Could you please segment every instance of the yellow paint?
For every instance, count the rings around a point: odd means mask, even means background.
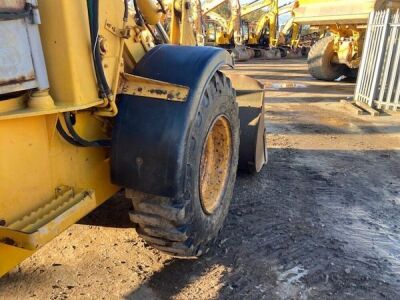
[[[193,24],[193,20],[192,17],[193,13],[198,13],[193,10],[190,0],[177,0],[172,2],[170,8],[171,12],[170,33],[170,43],[178,45],[196,46],[197,42],[196,34],[202,34],[199,32],[195,32],[199,30],[196,24]]]
[[[15,247],[0,243],[0,277],[7,273],[22,261],[24,260],[30,256],[35,252],[33,251],[27,250],[20,248]]]
[[[72,106],[91,103],[95,103],[99,100],[97,90],[95,75],[93,69],[90,42],[90,34],[86,1],[74,1],[62,0],[58,1],[48,0],[39,0],[38,2],[42,21],[40,28],[45,57],[51,88],[50,92],[56,104]]]
[[[144,38],[146,29],[136,27],[131,15],[127,23],[123,22],[123,2],[119,0],[100,0],[99,35],[103,38],[107,46],[103,58],[103,65],[107,79],[113,94],[110,99],[99,99],[92,60],[86,0],[38,0],[42,23],[40,29],[50,84],[50,99],[46,93],[35,94],[30,98],[26,95],[17,98],[0,101],[0,227],[0,241],[0,276],[4,274],[33,253],[34,251],[23,249],[41,246],[116,193],[121,188],[110,183],[109,148],[85,148],[73,146],[64,140],[56,130],[56,125],[60,112],[76,111],[76,131],[87,140],[110,138],[110,128],[107,121],[92,113],[114,116],[116,112],[115,100],[121,72],[130,72],[151,46],[152,41]],[[69,186],[77,193],[85,191],[93,196],[76,201],[72,198],[53,211],[47,211],[45,206],[54,200],[59,186]],[[38,212],[27,227],[21,228],[16,227],[12,230],[8,226],[19,220],[24,220],[35,211]],[[124,29],[130,36],[126,39],[105,28],[108,21],[119,29]],[[5,244],[11,242],[5,238],[14,236],[19,248]]]
[[[9,245],[28,250],[37,250],[80,219],[97,207],[98,204],[96,200],[94,191],[91,190],[78,192],[72,188],[63,186],[58,188],[60,194],[40,208],[4,227],[0,227],[0,240]]]

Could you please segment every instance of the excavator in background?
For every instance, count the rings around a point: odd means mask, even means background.
[[[278,0],[258,0],[243,7],[241,16],[244,17],[260,9],[269,8],[265,13],[261,15],[255,24],[249,31],[249,37],[247,43],[248,46],[255,47],[256,50],[256,57],[263,57],[265,56],[270,59],[278,59],[282,57],[298,57],[303,55],[299,46],[299,40],[300,30],[299,25],[293,22],[293,15],[279,31],[279,25],[278,19],[281,15],[289,13],[293,14],[293,9],[297,3],[292,3],[281,6],[278,6]],[[268,52],[264,52],[265,47],[270,50]]]
[[[213,46],[227,47],[231,47],[231,39],[228,33],[229,29],[229,22],[219,14],[216,12],[212,11],[207,13],[204,17],[206,26],[207,36],[207,40],[206,44]]]
[[[232,55],[236,61],[244,61],[254,57],[254,52],[250,49],[249,49],[244,45],[241,20],[241,6],[239,0],[216,0],[205,3],[202,8],[203,19],[208,30],[207,36],[210,36],[211,31],[213,33],[212,42],[207,44],[209,44],[227,49]],[[228,4],[230,7],[231,15],[228,21],[215,11],[219,6]]]
[[[205,38],[206,33],[202,13],[202,8],[200,0],[184,0],[180,1],[171,0],[162,2],[165,6],[166,13],[165,15],[167,20],[164,23],[169,33],[170,42],[174,44],[181,45],[201,46],[205,46],[206,36]]]
[[[308,66],[310,74],[316,79],[328,81],[332,81],[343,75],[350,77],[356,77],[360,63],[366,32],[369,15],[373,10],[392,9],[400,8],[400,0],[355,0],[351,1],[343,0],[296,0],[297,4],[294,10],[294,18],[293,22],[299,25],[309,25],[318,27],[322,38],[311,47],[308,57]]]
[[[300,44],[302,35],[302,26],[294,22],[294,10],[298,5],[297,1],[292,3],[279,7],[279,15],[290,14],[290,18],[286,22],[279,31],[278,36],[278,46],[281,51],[282,57],[291,58],[296,58],[303,57],[307,56],[309,48],[304,45],[305,44]]]
[[[207,40],[206,44],[225,48],[232,52],[236,60],[246,60],[252,57],[272,59],[277,59],[289,56],[293,53],[300,53],[297,48],[290,45],[297,45],[297,42],[291,41],[289,48],[286,43],[286,35],[289,31],[293,32],[292,37],[298,38],[298,28],[297,24],[292,23],[285,34],[280,31],[278,39],[278,16],[284,13],[291,12],[293,5],[286,5],[282,7],[278,7],[278,0],[258,0],[248,4],[241,6],[238,0],[232,0],[228,2],[231,8],[231,15],[228,20],[215,11],[219,7],[224,4],[227,4],[226,0],[214,0],[203,5],[202,11],[208,33],[206,35],[212,38]],[[251,14],[265,8],[269,8],[268,12],[262,15],[258,21],[255,30],[247,30],[248,34],[246,39],[245,34],[243,18]]]
[[[278,0],[258,0],[243,6],[241,12],[241,17],[243,18],[252,13],[268,7],[268,11],[261,16],[257,21],[255,30],[249,30],[249,34],[247,42],[247,45],[253,48],[255,52],[255,57],[273,59],[277,59],[281,58],[281,53],[278,48],[278,41],[277,37],[278,25],[278,17],[279,13]]]
[[[213,47],[198,47],[199,40],[190,20],[190,2],[175,1],[168,35],[161,23],[167,12],[161,1],[135,0],[131,9],[128,0],[2,0],[0,7],[0,277],[37,251],[52,251],[42,247],[122,189],[134,205],[129,215],[139,235],[152,247],[176,256],[192,257],[204,254],[220,230],[227,215],[235,181],[237,167],[253,172],[259,172],[266,161],[263,100],[264,92],[258,81],[245,76],[225,75],[222,71],[225,66],[233,67],[233,60],[227,51]]]

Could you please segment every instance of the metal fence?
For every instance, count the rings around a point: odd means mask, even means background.
[[[370,106],[380,109],[393,110],[400,110],[400,25],[400,11],[393,12],[389,10],[372,12],[370,16],[361,63],[359,71],[354,100],[366,103]]]

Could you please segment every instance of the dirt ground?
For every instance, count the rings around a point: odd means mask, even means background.
[[[329,83],[317,81],[309,77],[304,60],[266,61],[256,61],[238,65],[236,71],[253,77],[265,83],[269,154],[269,163],[259,176],[239,175],[230,212],[221,235],[215,247],[205,256],[196,260],[179,260],[160,253],[143,243],[132,228],[127,214],[130,204],[121,195],[114,198],[72,227],[6,276],[0,279],[0,299],[20,298],[55,299],[73,298],[118,299],[325,299],[400,299],[400,115],[385,115],[380,117],[358,116],[338,102],[353,95],[354,83],[339,82]]]

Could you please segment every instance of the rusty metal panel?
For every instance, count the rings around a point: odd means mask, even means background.
[[[22,10],[25,8],[26,0],[0,0],[0,11],[5,12],[21,11]]]
[[[24,18],[18,20],[2,21],[0,28],[0,93],[6,93],[32,88],[32,82],[35,83],[35,72],[30,51],[30,46]]]

